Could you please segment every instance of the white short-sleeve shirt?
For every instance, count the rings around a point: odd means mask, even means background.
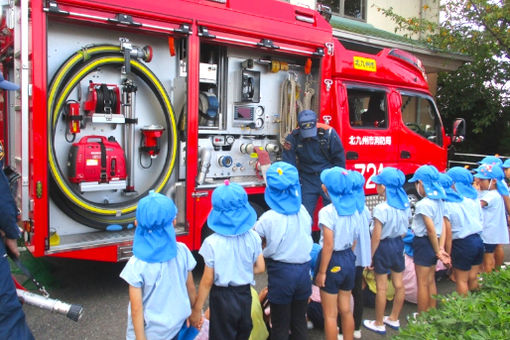
[[[373,217],[378,220],[382,223],[381,240],[388,238],[393,238],[398,237],[403,235],[407,232],[409,225],[409,220],[411,216],[411,212],[409,208],[403,209],[398,209],[391,206],[385,201],[380,203],[374,208],[373,213]]]
[[[488,244],[509,244],[509,236],[506,219],[504,200],[497,190],[489,190],[484,192],[480,199],[481,201],[485,201],[488,205],[482,208],[483,216],[483,223],[482,240]]]
[[[341,251],[352,247],[354,242],[358,237],[360,232],[359,221],[359,213],[356,211],[353,215],[345,216],[339,216],[333,204],[329,204],[321,209],[319,212],[319,226],[321,229],[321,237],[320,244],[323,245],[323,233],[322,229],[325,227],[333,231],[334,235],[334,245],[333,247],[334,251]]]
[[[260,236],[252,229],[240,235],[232,236],[225,236],[215,233],[205,239],[199,251],[199,253],[203,256],[205,264],[209,267],[214,269],[214,285],[223,287],[232,286],[239,286],[249,284],[254,284],[253,266],[259,256],[262,252]]]
[[[298,264],[305,263],[311,260],[310,253],[312,248],[313,242],[311,235],[311,228],[312,220],[308,212],[302,204],[299,213],[291,215],[285,215],[272,210],[266,211],[255,224],[254,229],[260,236],[266,239],[266,246],[263,251],[264,258],[270,258],[276,261]]]
[[[445,216],[450,222],[452,234],[452,239],[462,239],[473,234],[478,234],[482,232],[482,211],[479,201],[464,197],[464,199],[460,202],[445,202]]]
[[[444,210],[443,200],[435,200],[425,197],[416,203],[415,213],[413,217],[412,224],[412,228],[415,236],[420,237],[426,236],[428,235],[426,226],[423,219],[422,215],[430,217],[433,221],[437,236],[439,237],[442,233]]]

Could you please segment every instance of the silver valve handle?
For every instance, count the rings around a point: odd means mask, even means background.
[[[140,48],[140,47],[135,46],[130,43],[129,39],[121,37],[119,38],[120,44],[120,48],[124,55],[124,60],[125,58],[124,64],[123,73],[126,74],[130,73],[131,68],[130,63],[131,57],[144,60],[146,62],[151,62],[153,54],[152,48],[148,45]]]

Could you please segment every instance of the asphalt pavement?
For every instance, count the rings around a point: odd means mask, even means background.
[[[82,340],[103,339],[124,339],[127,319],[128,293],[127,284],[118,277],[125,263],[107,263],[66,259],[53,258],[45,261],[49,264],[53,276],[57,284],[48,289],[52,297],[69,303],[81,304],[84,308],[84,315],[80,321],[75,322],[61,315],[49,312],[33,306],[25,305],[24,309],[28,323],[36,339],[40,340],[51,339]],[[398,332],[387,327],[387,332],[385,336],[379,335],[362,328],[362,339],[368,340],[390,338]],[[455,284],[447,279],[443,279],[437,283],[439,294],[449,293],[455,289]],[[416,311],[416,305],[406,302],[400,316],[401,326],[405,326],[407,322],[405,316]],[[258,292],[268,284],[266,274],[256,275],[256,288]],[[325,339],[323,331],[316,330],[309,330],[309,340]],[[364,308],[364,318],[375,319],[375,314],[373,308]],[[505,246],[505,260],[510,262],[510,246]],[[198,285],[201,274],[197,269],[194,273],[195,281]],[[391,303],[388,303],[387,308],[388,314],[391,309]]]

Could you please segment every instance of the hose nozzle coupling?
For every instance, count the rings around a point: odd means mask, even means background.
[[[254,152],[254,148],[255,148],[253,144],[249,143],[247,144],[241,144],[240,149],[241,153],[248,154],[250,154]]]
[[[267,152],[271,152],[275,153],[279,151],[279,146],[277,144],[271,143],[269,143],[265,145],[265,149]]]

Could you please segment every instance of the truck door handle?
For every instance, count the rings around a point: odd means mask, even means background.
[[[209,195],[209,192],[205,191],[201,191],[203,192],[194,192],[190,195],[194,198],[196,198],[205,197]]]
[[[346,159],[349,160],[356,160],[360,157],[359,156],[357,152],[349,151],[346,154]]]
[[[411,153],[407,151],[401,151],[400,157],[403,159],[407,159],[411,158]]]

